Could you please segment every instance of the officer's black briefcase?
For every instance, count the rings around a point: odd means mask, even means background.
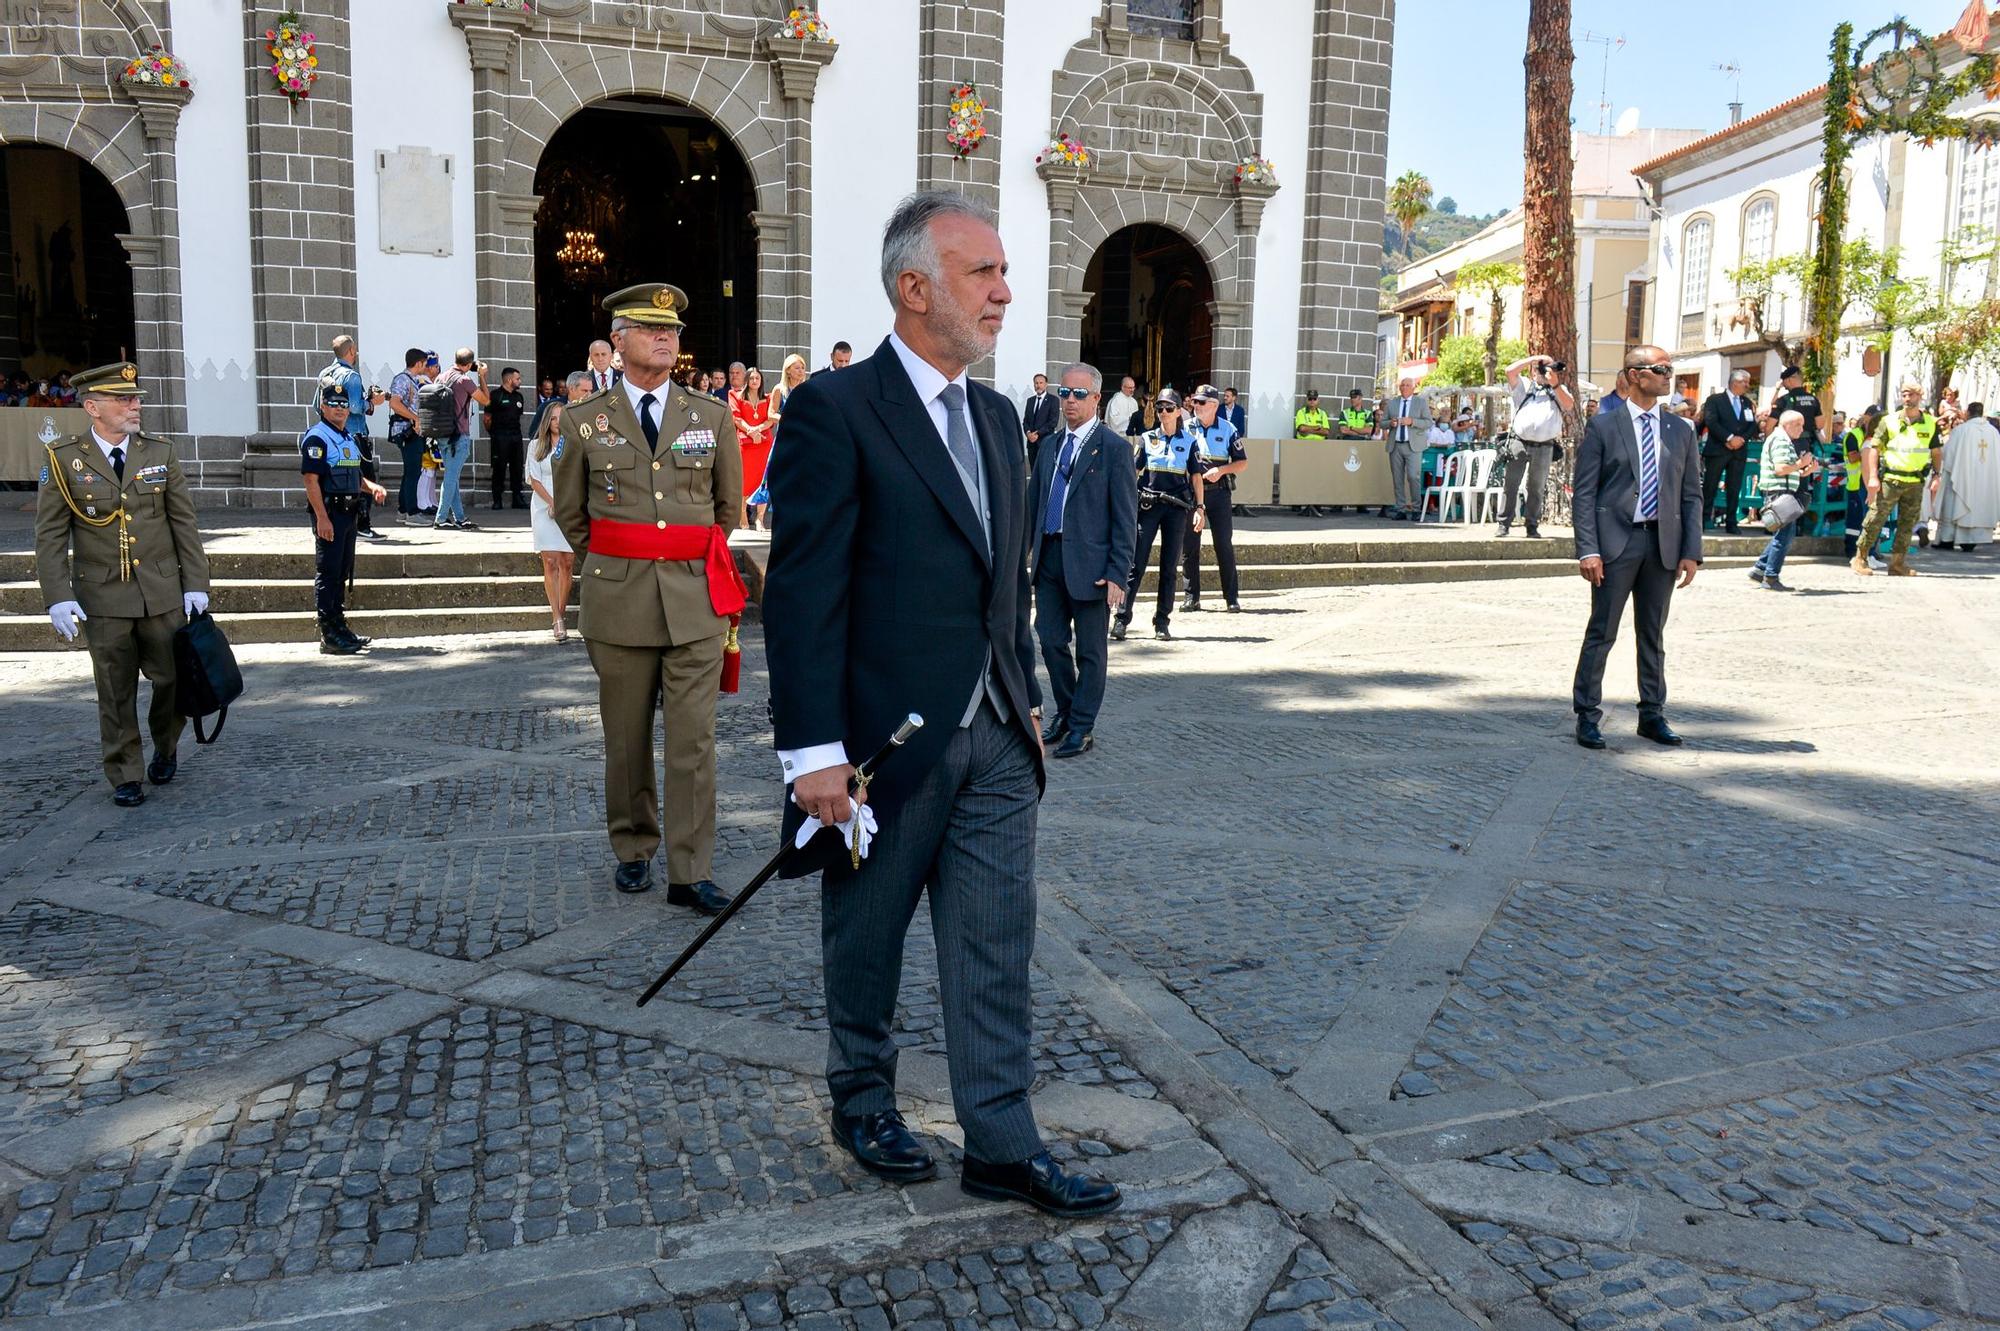
[[[197,743],[208,744],[220,737],[229,705],[245,691],[242,676],[226,637],[207,611],[197,613],[173,635],[172,647],[176,676],[176,711],[192,721]],[[213,733],[203,735],[203,717],[216,716]]]

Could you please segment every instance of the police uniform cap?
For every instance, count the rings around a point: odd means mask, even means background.
[[[1351,398],[1359,398],[1364,396],[1364,391],[1360,388],[1353,388],[1348,395]]]
[[[351,409],[351,399],[343,386],[335,382],[329,382],[321,385],[317,399],[320,406],[330,408],[335,407]]]
[[[1170,388],[1164,388],[1155,397],[1155,406],[1170,406],[1177,409],[1183,404],[1178,392]]]
[[[1318,389],[1308,389],[1305,395],[1306,401],[1317,401],[1319,397]]]
[[[615,319],[623,319],[646,326],[681,328],[684,324],[679,314],[688,308],[688,296],[679,288],[667,283],[643,283],[625,288],[606,297],[601,307]]]
[[[1781,380],[1787,378],[1798,376],[1802,374],[1800,367],[1793,365],[1787,365],[1781,371],[1779,377]]]
[[[1201,384],[1189,395],[1187,400],[1191,402],[1199,402],[1204,401],[1213,402],[1219,399],[1219,391],[1211,384]]]
[[[72,386],[79,395],[94,394],[140,398],[146,396],[145,391],[139,386],[137,366],[130,362],[119,362],[90,369],[72,376]]]

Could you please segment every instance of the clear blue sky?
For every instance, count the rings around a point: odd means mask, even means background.
[[[1741,65],[1741,98],[1750,116],[1825,81],[1831,28],[1844,16],[1863,34],[1900,14],[1934,34],[1949,30],[1964,10],[1966,0],[1840,0],[1681,0],[1669,5],[1635,5],[1608,0],[1573,0],[1572,36],[1576,53],[1573,123],[1580,132],[1597,132],[1607,46],[1582,40],[1586,33],[1625,39],[1608,57],[1608,124],[1635,105],[1644,127],[1724,128],[1736,79],[1711,67],[1729,62]],[[1431,178],[1437,197],[1455,198],[1461,214],[1487,214],[1519,203],[1524,103],[1522,56],[1525,46],[1528,0],[1398,0],[1389,139],[1389,178],[1413,167]]]

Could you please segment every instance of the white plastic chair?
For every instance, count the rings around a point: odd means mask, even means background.
[[[1492,449],[1466,450],[1458,475],[1457,483],[1444,485],[1440,501],[1440,523],[1446,521],[1449,509],[1455,498],[1461,511],[1460,521],[1469,526],[1473,520],[1473,503],[1475,495],[1480,495],[1487,487],[1490,473],[1498,452]]]
[[[1498,457],[1495,449],[1495,459],[1489,471],[1488,484],[1481,492],[1480,522],[1494,521],[1505,508],[1506,494],[1505,480],[1506,463]],[[1529,471],[1524,470],[1519,489],[1524,496],[1526,490]],[[1516,511],[1522,511],[1522,505],[1517,502]]]
[[[1418,521],[1423,521],[1434,497],[1438,499],[1438,522],[1443,522],[1443,496],[1455,486],[1465,459],[1471,450],[1460,450],[1446,454],[1442,460],[1438,482],[1425,488],[1420,501]]]

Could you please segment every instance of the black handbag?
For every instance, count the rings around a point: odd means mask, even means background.
[[[229,704],[244,693],[243,678],[225,634],[207,611],[201,611],[189,619],[173,636],[172,648],[176,677],[176,711],[191,720],[198,744],[214,743],[223,729]],[[216,716],[213,733],[203,734],[203,717]]]

